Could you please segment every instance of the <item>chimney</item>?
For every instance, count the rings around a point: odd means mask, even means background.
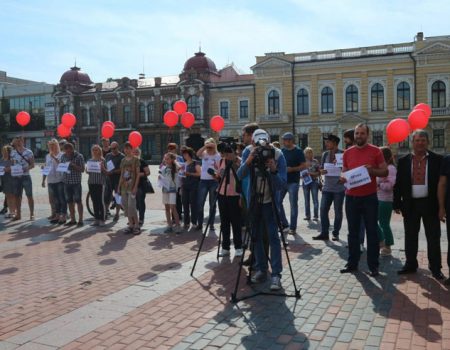
[[[417,36],[417,41],[423,41],[424,37],[424,36],[423,32],[418,32],[416,38]]]
[[[145,74],[144,73],[140,73],[139,76],[139,80],[144,79],[145,79]]]
[[[155,77],[154,79],[155,83],[155,87],[159,87],[161,86],[162,78],[160,77]]]

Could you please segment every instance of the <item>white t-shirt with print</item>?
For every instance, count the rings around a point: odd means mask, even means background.
[[[208,154],[206,151],[204,151],[201,158],[202,162],[201,169],[201,175],[200,179],[203,180],[212,180],[215,178],[209,174],[207,172],[210,168],[215,170],[216,171],[218,170],[220,163],[221,157],[219,153],[217,153],[213,155]]]

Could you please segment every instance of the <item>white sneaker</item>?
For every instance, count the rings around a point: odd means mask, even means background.
[[[95,220],[90,226],[99,226],[99,220]]]
[[[251,277],[251,282],[256,284],[264,282],[267,278],[267,274],[266,272],[258,271]]]
[[[220,254],[219,252],[219,257],[223,257],[230,256],[230,251],[225,249],[221,249]]]
[[[98,226],[103,227],[105,226],[105,221],[101,221],[103,220],[99,221],[99,222]]]
[[[281,281],[280,277],[276,276],[273,276],[271,279],[271,281],[270,290],[275,291],[280,290],[281,288]]]
[[[243,249],[241,248],[237,249],[235,249],[235,257],[241,257],[243,254]]]

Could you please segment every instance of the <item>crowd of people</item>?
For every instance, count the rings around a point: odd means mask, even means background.
[[[392,212],[403,215],[406,263],[398,274],[415,273],[418,268],[417,254],[421,220],[424,226],[428,252],[429,268],[434,278],[441,280],[445,278],[442,273],[440,240],[441,236],[440,221],[447,221],[447,236],[450,226],[446,218],[450,211],[450,156],[444,157],[429,150],[428,133],[423,130],[415,130],[411,136],[412,148],[410,153],[398,158],[397,163],[390,147],[377,147],[368,143],[370,131],[368,125],[360,124],[344,133],[344,149],[339,149],[340,137],[330,134],[324,139],[326,151],[319,157],[315,157],[314,150],[308,147],[303,150],[296,145],[294,135],[288,132],[283,135],[280,144],[270,143],[270,135],[253,122],[243,128],[242,143],[219,143],[213,138],[207,139],[198,151],[169,142],[158,172],[158,185],[161,189],[167,224],[164,232],[179,234],[188,230],[203,232],[204,228],[214,231],[217,207],[219,212],[222,237],[220,257],[230,256],[232,241],[235,256],[242,256],[246,232],[251,235],[252,257],[243,262],[254,266],[252,282],[258,283],[267,279],[270,262],[272,291],[281,288],[282,263],[280,234],[297,235],[298,193],[301,186],[304,194],[304,220],[320,222],[320,233],[312,239],[319,241],[328,241],[330,237],[330,210],[333,203],[334,217],[331,233],[332,241],[339,241],[345,209],[348,231],[348,261],[340,273],[352,273],[358,270],[359,262],[365,244],[370,277],[379,276],[379,256],[391,256],[394,239],[390,224]],[[92,145],[90,158],[86,161],[70,141],[53,139],[48,144],[48,150],[42,170],[42,187],[47,186],[51,213],[48,218],[51,224],[83,226],[82,174],[87,173],[89,192],[93,206],[94,226],[104,226],[108,217],[118,222],[122,208],[129,222],[124,234],[140,234],[146,211],[145,201],[147,193],[154,193],[149,166],[141,157],[141,151],[127,142],[123,145],[104,139],[97,145]],[[4,209],[0,212],[13,221],[20,220],[23,191],[27,197],[31,221],[34,219],[34,203],[30,171],[35,165],[33,153],[24,146],[24,140],[19,137],[3,147],[0,165],[1,184],[5,197]],[[209,216],[205,223],[204,210],[207,197],[209,201]],[[284,207],[289,202],[290,214],[288,219]],[[450,254],[446,259],[450,267]],[[450,278],[444,282],[450,285]]]

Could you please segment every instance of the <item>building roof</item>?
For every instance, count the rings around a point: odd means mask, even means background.
[[[200,51],[194,54],[196,55],[188,59],[185,63],[184,68],[184,72],[188,71],[192,69],[198,71],[204,71],[208,72],[217,73],[217,69],[215,64],[210,58],[206,57],[206,54]]]
[[[93,84],[88,74],[83,72],[82,72],[80,68],[76,66],[75,66],[73,67],[72,67],[61,76],[60,81],[61,84],[72,84],[89,85]]]

